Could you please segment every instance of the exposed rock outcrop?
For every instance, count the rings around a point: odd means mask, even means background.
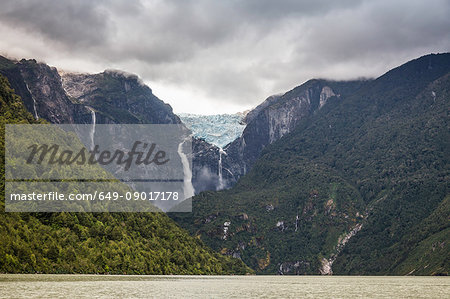
[[[151,124],[181,124],[180,118],[174,114],[171,107],[156,97],[152,92],[136,75],[114,70],[109,70],[96,74],[79,74],[61,72],[61,77],[56,68],[31,60],[12,61],[0,56],[0,73],[7,76],[16,92],[23,98],[26,108],[37,118],[42,118],[54,123],[92,123],[92,111],[95,111],[96,123],[101,124],[115,123],[128,124],[146,123]],[[230,187],[243,175],[249,171],[265,147],[289,133],[304,119],[312,115],[332,98],[338,98],[342,88],[348,93],[359,87],[361,81],[349,82],[331,82],[323,80],[311,80],[282,95],[272,96],[247,114],[243,121],[246,126],[241,136],[222,149],[201,139],[193,138],[192,157],[192,180],[196,193],[205,190],[218,190]]]
[[[91,123],[91,117],[90,111],[85,107],[71,101],[62,87],[61,78],[56,68],[51,67],[43,63],[38,63],[35,59],[15,61],[9,60],[0,56],[1,63],[0,72],[7,77],[15,91],[22,98],[27,110],[37,118],[42,118],[54,123],[60,124],[65,123]]]
[[[248,172],[259,157],[263,149],[268,145],[278,140],[295,129],[300,122],[311,116],[320,109],[329,101],[333,99],[337,101],[342,93],[347,94],[354,92],[360,87],[363,81],[336,82],[323,80],[311,80],[282,95],[275,95],[268,98],[261,104],[247,114],[244,121],[247,125],[240,137],[225,147],[223,148],[227,153],[222,162],[223,167],[226,167],[227,172],[223,174],[228,187],[233,185],[240,177]]]
[[[98,111],[98,123],[137,123],[160,124],[177,124],[181,123],[180,119],[174,114],[170,105],[166,104],[155,96],[150,88],[144,84],[137,76],[119,71],[108,70],[98,74],[77,74],[65,73],[62,77],[62,85],[67,94],[77,102],[82,104],[91,106]]]
[[[322,258],[321,262],[321,266],[319,270],[322,275],[331,275],[333,274],[332,267],[333,264],[339,254],[345,246],[350,239],[354,236],[361,230],[363,225],[360,223],[358,223],[347,233],[339,238],[338,242],[335,248],[335,252],[327,259],[328,258]]]

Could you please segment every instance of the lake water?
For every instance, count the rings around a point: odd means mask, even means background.
[[[259,297],[272,298],[450,298],[450,277],[384,277],[330,276],[158,276],[84,275],[0,274],[0,298],[150,298],[154,297],[175,298],[251,298]]]

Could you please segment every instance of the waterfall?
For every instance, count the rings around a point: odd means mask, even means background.
[[[222,155],[225,154],[226,156],[226,152],[220,147],[219,148],[219,156],[218,169],[219,183],[219,187],[218,185],[217,190],[220,190],[224,188],[225,187],[223,182],[222,167]]]
[[[184,183],[183,190],[185,199],[187,199],[193,196],[194,196],[194,188],[192,184],[192,171],[191,171],[188,159],[186,155],[183,151],[183,145],[185,140],[183,140],[178,146],[178,153],[181,159],[181,160],[183,167],[183,171],[184,177],[183,179]]]
[[[33,106],[35,119],[38,120],[39,118],[37,111],[36,105],[36,101],[31,92],[27,83],[25,83],[27,89],[33,101]]]
[[[92,118],[92,127],[90,133],[91,146],[91,150],[94,150],[95,145],[94,141],[95,131],[96,119],[96,115],[94,109],[88,106],[85,107],[90,110]]]

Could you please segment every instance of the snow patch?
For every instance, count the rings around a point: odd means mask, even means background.
[[[194,136],[205,139],[206,141],[219,147],[223,147],[236,139],[236,138],[240,137],[245,127],[243,120],[244,116],[242,113],[230,114],[204,115],[187,114],[183,113],[178,115],[184,124],[192,131]]]

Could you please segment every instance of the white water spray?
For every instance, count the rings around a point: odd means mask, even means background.
[[[220,190],[224,188],[226,186],[224,186],[222,170],[222,155],[225,154],[226,156],[226,152],[220,147],[219,148],[219,154],[218,171],[219,181],[219,185],[217,189],[218,190]]]
[[[94,109],[88,106],[85,107],[90,110],[92,119],[92,127],[90,133],[91,146],[91,150],[94,150],[95,144],[94,140],[95,134],[96,117],[96,113],[95,113]]]
[[[186,155],[183,151],[183,145],[185,141],[184,139],[178,146],[178,153],[181,159],[181,160],[183,167],[183,172],[184,176],[183,180],[184,182],[183,190],[185,199],[191,198],[194,194],[194,188],[192,184],[192,171],[191,171],[188,159]]]

